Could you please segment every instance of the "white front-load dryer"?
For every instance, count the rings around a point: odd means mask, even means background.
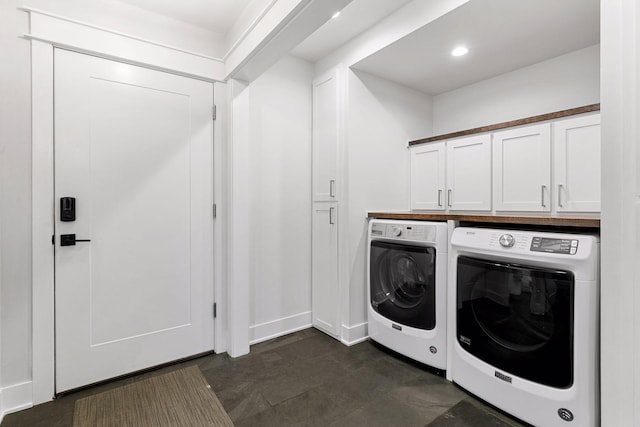
[[[371,220],[369,225],[367,267],[368,289],[368,332],[371,339],[405,356],[438,369],[447,370],[446,341],[447,229],[446,222],[405,221],[387,220]]]
[[[460,227],[452,232],[449,275],[450,327],[450,371],[453,381],[488,402],[520,419],[537,426],[554,427],[574,426],[589,427],[599,425],[599,297],[599,239],[592,235]]]

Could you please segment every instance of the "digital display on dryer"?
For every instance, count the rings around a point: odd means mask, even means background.
[[[578,240],[574,239],[545,238],[541,237],[533,237],[531,245],[530,251],[573,255],[576,254],[578,245]]]

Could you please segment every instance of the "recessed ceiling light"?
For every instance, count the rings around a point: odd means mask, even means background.
[[[338,18],[339,17],[341,12],[339,11],[335,12],[332,16],[332,19]]]
[[[463,46],[460,46],[451,51],[451,55],[456,57],[461,56],[462,56],[468,53],[468,48],[467,48]]]

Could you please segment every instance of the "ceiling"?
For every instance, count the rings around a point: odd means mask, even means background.
[[[311,62],[316,62],[412,0],[354,0],[342,10],[339,18],[330,20],[295,48],[291,53],[296,56]],[[217,33],[226,34],[240,18],[245,10],[254,7],[263,7],[266,2],[262,0],[117,0],[142,9],[178,20]]]
[[[599,43],[600,0],[472,0],[407,36],[357,63],[352,67],[430,94],[435,95],[474,83],[576,50]],[[450,51],[459,44],[469,47],[469,53],[461,57],[451,57]]]
[[[142,9],[173,18],[210,31],[219,33],[226,34],[238,19],[251,0],[136,0],[120,0],[120,1]]]
[[[449,91],[579,49],[599,43],[600,0],[471,0],[458,8],[359,62],[352,67],[433,95]],[[342,10],[338,18],[330,20],[292,50],[291,54],[312,62],[316,62],[405,5],[413,0],[354,0]],[[246,10],[256,4],[256,0],[118,0],[125,3],[215,32],[226,35]],[[449,52],[460,43],[470,48],[466,56],[454,58]]]
[[[291,54],[311,62],[316,62],[367,29],[413,0],[354,0],[341,11],[339,18],[331,19],[291,51]]]

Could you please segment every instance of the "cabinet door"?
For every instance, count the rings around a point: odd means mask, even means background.
[[[550,212],[551,208],[550,180],[551,174],[551,151],[550,124],[546,123],[495,133],[493,137],[494,205],[496,211],[533,211]]]
[[[555,190],[556,194],[554,198],[557,212],[599,212],[601,205],[601,194],[600,190],[601,176],[601,161],[600,148],[601,144],[600,121],[600,114],[568,119],[554,123],[554,145],[553,154]]]
[[[491,135],[478,135],[480,136],[467,137],[447,142],[446,155],[446,180],[447,186],[446,203],[449,210],[471,210],[486,211],[491,210]]]
[[[337,220],[338,208],[336,203],[315,203],[313,210],[312,261],[312,322],[314,326],[336,337],[339,332],[339,297],[338,274],[338,229]]]
[[[336,179],[338,164],[338,144],[340,121],[340,115],[338,75],[338,71],[334,70],[313,81],[313,188],[313,201],[337,201],[337,184]]]
[[[445,184],[445,142],[440,142],[436,143],[431,143],[415,146],[410,149],[410,170],[411,178],[410,185],[411,209],[440,210],[444,210],[445,206],[444,200]]]

